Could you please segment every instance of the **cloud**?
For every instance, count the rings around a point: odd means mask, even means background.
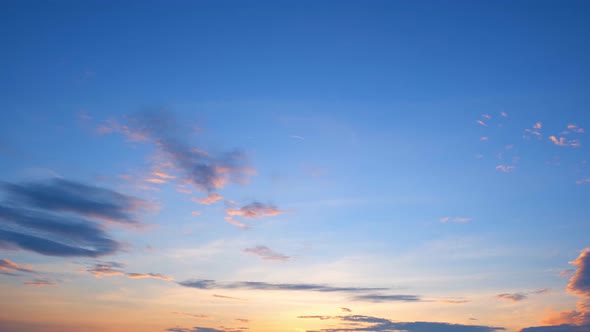
[[[570,280],[567,286],[567,291],[573,294],[583,297],[590,298],[590,248],[587,248],[573,261],[569,263],[576,267],[576,271]]]
[[[216,294],[214,294],[211,296],[218,298],[226,299],[237,300],[242,300],[244,299],[228,296]]]
[[[243,183],[256,172],[247,165],[247,158],[244,152],[239,150],[230,151],[217,154],[212,154],[199,148],[190,145],[185,130],[170,113],[163,111],[152,111],[150,112],[142,112],[126,119],[125,124],[120,124],[114,121],[109,121],[106,125],[99,128],[99,132],[106,133],[118,132],[126,136],[132,141],[151,143],[158,150],[157,160],[169,170],[166,174],[170,175],[169,179],[176,178],[183,183],[192,185],[197,189],[204,192],[212,192],[222,188],[229,183]],[[178,175],[169,173],[178,173]]]
[[[31,286],[41,287],[48,286],[54,286],[58,284],[56,283],[46,279],[34,279],[33,281],[23,282],[24,285]]]
[[[173,278],[157,273],[132,273],[126,272],[120,269],[125,267],[123,264],[110,262],[106,263],[100,262],[102,263],[95,264],[85,270],[97,278],[116,276],[124,276],[131,279],[156,279],[166,281],[172,281]]]
[[[580,147],[581,143],[579,139],[568,140],[564,137],[557,138],[556,136],[550,136],[549,138],[554,144],[558,146],[571,147]]]
[[[8,201],[34,208],[53,211],[74,213],[85,217],[126,224],[140,224],[133,217],[133,213],[150,206],[147,202],[134,197],[129,196],[107,189],[62,179],[56,178],[50,180],[20,184],[2,183],[1,189],[7,197]]]
[[[176,328],[170,328],[165,331],[170,332],[243,332],[249,328],[243,327],[231,328],[220,326],[222,327],[216,328],[204,327],[182,328],[174,327]]]
[[[507,165],[498,165],[497,167],[496,165],[496,170],[498,170],[506,173],[510,173],[515,170],[515,166]]]
[[[575,260],[569,263],[577,268],[569,281],[566,290],[570,293],[581,297],[577,304],[578,309],[554,314],[543,321],[547,324],[560,324],[562,325],[541,326],[522,329],[520,332],[590,332],[590,248],[585,248]]]
[[[567,129],[568,127],[568,130],[575,133],[579,133],[580,134],[585,132],[584,128],[578,127],[577,125],[573,124],[568,124]]]
[[[4,259],[0,260],[0,274],[7,274],[12,275],[13,272],[24,272],[29,273],[33,272],[33,271],[30,265],[25,265],[16,263],[8,259]]]
[[[194,314],[182,312],[172,312],[173,314],[186,316],[196,318],[206,319],[211,317],[210,316],[201,314]]]
[[[280,209],[274,205],[269,203],[262,203],[256,201],[238,208],[234,208],[230,207],[226,208],[226,215],[225,219],[229,222],[240,227],[247,228],[249,227],[245,224],[235,220],[234,217],[237,216],[248,219],[252,219],[266,217],[275,216],[283,214],[289,212]]]
[[[244,249],[243,252],[260,256],[262,260],[269,261],[286,261],[290,259],[290,257],[273,251],[269,248],[265,246],[260,245],[253,247]]]
[[[364,301],[377,303],[386,302],[420,302],[423,300],[419,296],[413,295],[391,295],[369,294],[364,295],[358,295],[352,298],[353,300],[360,301]]]
[[[275,216],[286,213],[286,211],[282,210],[271,204],[267,204],[258,202],[254,202],[236,209],[230,208],[226,209],[226,213],[230,216],[239,216],[248,219],[259,218],[264,217]]]
[[[280,291],[305,291],[328,292],[345,292],[349,293],[364,292],[387,290],[387,288],[370,288],[348,287],[337,287],[319,284],[307,284],[303,283],[287,284],[282,283],[278,284],[273,283],[261,282],[244,281],[225,283],[219,283],[214,280],[196,279],[192,279],[177,283],[181,286],[200,289],[238,289],[257,290]]]
[[[4,183],[0,184],[0,190],[5,198],[0,204],[0,246],[12,247],[35,252],[43,255],[69,257],[77,256],[86,257],[97,257],[115,253],[124,245],[112,239],[106,229],[106,225],[130,225],[139,228],[142,224],[134,218],[134,214],[143,209],[152,208],[150,204],[140,199],[122,194],[112,190],[61,179],[53,179],[19,184]]]
[[[199,204],[208,205],[210,205],[224,198],[220,195],[215,193],[211,193],[206,197],[201,199],[197,198],[192,198],[193,201]]]
[[[496,296],[497,298],[508,301],[514,302],[518,302],[523,300],[527,298],[527,295],[523,293],[515,293],[511,294],[505,293],[504,294],[500,294]]]
[[[580,184],[579,185],[583,184],[590,183],[590,177],[586,178],[584,178],[576,181],[576,184]]]
[[[343,312],[348,312],[348,313],[352,312],[352,310],[348,308],[344,307],[340,307],[340,310]]]
[[[485,127],[487,127],[487,124],[485,123],[481,120],[478,120],[475,122]]]
[[[538,122],[534,124],[532,128],[528,128],[523,131],[525,131],[524,138],[529,139],[533,137],[540,139],[542,138],[541,130],[542,128],[542,123],[540,122]]]
[[[444,223],[451,222],[464,223],[471,222],[472,220],[472,218],[464,217],[442,217],[441,219],[440,217],[440,222]]]
[[[332,320],[336,320],[343,323],[343,327],[338,327],[319,330],[323,332],[366,331],[379,332],[395,332],[399,331],[410,332],[430,332],[434,331],[441,332],[492,332],[506,329],[499,327],[468,325],[453,324],[433,322],[402,322],[376,317],[360,315],[349,315],[345,316],[300,316],[297,318],[309,319]]]

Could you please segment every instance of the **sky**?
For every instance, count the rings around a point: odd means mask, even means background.
[[[67,1],[0,0],[0,322],[0,332],[334,332],[338,331],[415,332],[590,332],[590,110],[590,3],[586,1],[404,1],[223,1]]]

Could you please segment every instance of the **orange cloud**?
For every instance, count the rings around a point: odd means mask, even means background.
[[[31,286],[41,287],[46,286],[53,286],[57,285],[56,283],[45,279],[34,279],[36,280],[25,282],[23,282],[24,285]]]
[[[128,278],[135,279],[155,279],[167,281],[171,281],[175,279],[156,273],[127,273],[125,274]]]

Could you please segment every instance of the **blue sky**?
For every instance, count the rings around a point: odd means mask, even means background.
[[[0,331],[123,331],[393,331],[402,328],[415,332],[426,329],[466,331],[584,332],[590,325],[589,294],[590,170],[588,149],[590,65],[588,1],[126,1],[4,1],[0,19],[0,181],[0,292]],[[114,312],[126,317],[113,320]]]

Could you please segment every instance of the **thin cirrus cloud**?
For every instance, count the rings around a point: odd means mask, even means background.
[[[31,281],[29,281],[23,282],[24,285],[29,286],[41,287],[50,286],[55,286],[58,284],[54,282],[47,279],[43,279],[39,278]]]
[[[115,253],[122,248],[123,244],[111,239],[104,224],[130,225],[136,227],[142,224],[134,218],[134,213],[151,206],[145,201],[107,189],[61,179],[52,180],[32,182],[20,184],[3,183],[0,187],[6,199],[0,203],[0,246],[16,248],[50,256],[73,257],[97,257]]]
[[[13,272],[21,272],[30,273],[34,272],[32,269],[31,265],[19,264],[17,263],[5,258],[5,259],[0,260],[0,274],[15,275],[17,275]]]
[[[472,221],[474,219],[467,217],[443,217],[438,220],[442,223],[454,222],[455,223],[467,223]]]
[[[300,316],[297,318],[304,319],[335,320],[342,323],[342,327],[333,327],[326,329],[322,329],[316,332],[358,331],[389,332],[397,331],[414,332],[430,332],[434,331],[441,332],[491,332],[505,330],[505,328],[501,327],[470,325],[453,324],[433,322],[404,322],[394,321],[389,319],[370,316],[360,315],[334,316],[315,316]]]
[[[157,273],[134,273],[126,272],[120,269],[126,267],[122,264],[118,263],[96,263],[85,271],[91,274],[98,278],[113,276],[124,276],[131,279],[154,279],[166,281],[172,281],[173,278]]]
[[[163,111],[154,111],[150,112],[142,112],[126,119],[125,125],[111,120],[97,130],[101,133],[110,133],[114,132],[123,134],[132,141],[150,143],[157,149],[157,163],[155,167],[159,173],[166,174],[168,179],[176,179],[182,183],[192,185],[198,190],[205,192],[212,192],[222,188],[229,183],[242,183],[247,182],[250,176],[255,174],[254,170],[248,166],[247,156],[243,151],[237,150],[225,152],[214,155],[201,149],[190,145],[182,127],[170,113]]]
[[[208,290],[217,289],[232,289],[255,290],[278,291],[304,291],[327,292],[337,292],[352,293],[378,291],[387,290],[387,288],[374,288],[352,287],[337,287],[320,284],[294,283],[296,284],[257,282],[247,281],[243,281],[224,283],[219,283],[214,280],[196,279],[192,279],[181,282],[178,282],[178,284],[185,287]]]
[[[253,247],[244,249],[243,252],[246,253],[255,255],[260,256],[261,259],[267,261],[288,261],[291,257],[276,252],[265,246],[260,245]]]

